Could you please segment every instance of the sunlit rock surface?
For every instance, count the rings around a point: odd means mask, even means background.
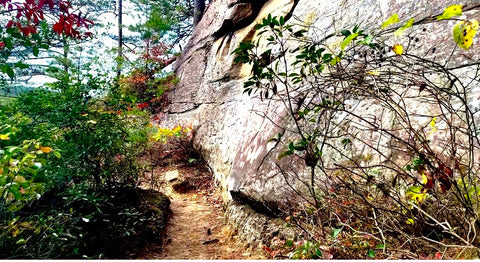
[[[277,157],[283,146],[268,141],[291,124],[282,120],[286,113],[283,105],[272,101],[262,101],[257,97],[252,97],[243,93],[243,82],[247,79],[250,72],[250,66],[235,64],[232,52],[242,41],[256,38],[254,25],[269,14],[291,17],[289,23],[300,20],[308,22],[326,35],[344,28],[352,28],[356,23],[367,29],[378,28],[391,14],[396,13],[403,18],[415,17],[417,22],[423,18],[441,13],[445,7],[460,2],[449,0],[360,0],[300,0],[296,2],[291,0],[251,1],[217,0],[211,2],[182,56],[176,65],[176,73],[180,80],[169,96],[170,105],[165,111],[163,117],[163,125],[191,124],[195,129],[194,145],[200,150],[210,166],[224,193],[225,201],[234,198],[240,201],[252,203],[253,206],[264,206],[268,213],[274,214],[296,199],[296,195],[292,190],[279,169],[290,169],[301,175],[303,163],[292,161],[279,161]],[[453,63],[461,64],[464,58],[460,57],[450,57],[450,51],[455,47],[451,37],[451,29],[456,22],[429,23],[427,20],[423,25],[414,27],[410,32],[417,38],[409,43],[415,47],[409,49],[423,56],[433,58],[441,64],[448,58]],[[379,115],[382,109],[374,106],[375,101],[365,101],[356,107],[367,115]],[[428,112],[431,108],[419,106],[418,101],[412,100],[407,108],[418,113]],[[462,56],[473,58],[480,55],[478,40],[469,51],[463,51]],[[409,39],[407,35],[402,37],[392,37],[390,42],[407,45]],[[470,18],[479,19],[480,10],[476,9],[466,12]],[[470,96],[476,100],[480,90],[477,85]],[[465,5],[476,5],[476,1],[461,1]],[[365,135],[365,139],[379,140],[378,137]],[[386,116],[379,121],[387,123],[391,120]],[[469,68],[463,73],[468,79]],[[432,52],[432,46],[436,47],[437,52]],[[311,34],[312,38],[323,36]],[[306,190],[299,187],[299,191]]]

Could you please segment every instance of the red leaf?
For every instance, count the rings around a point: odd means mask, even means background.
[[[29,34],[29,29],[25,27],[26,28],[23,28],[19,29],[23,32],[21,33],[25,36],[28,36]]]
[[[63,30],[63,26],[61,22],[60,21],[54,24],[52,30],[53,28],[53,31],[60,35],[61,33],[62,35]]]
[[[432,189],[434,186],[434,180],[430,174],[426,172],[425,172],[427,177],[427,181],[425,185],[423,186],[428,189]]]
[[[54,1],[52,0],[48,0],[48,4],[50,9],[53,9],[54,7]]]
[[[442,259],[442,254],[439,252],[438,251],[435,255],[435,259],[440,260]]]
[[[40,10],[44,5],[46,1],[47,0],[40,0],[37,6]]]
[[[24,36],[28,36],[34,33],[36,33],[36,29],[32,26],[27,26],[29,27],[23,27],[19,29],[22,31],[22,32]]]
[[[263,246],[263,248],[266,252],[270,253],[273,251],[267,246]]]
[[[442,193],[443,193],[447,190],[447,186],[446,188],[445,184],[442,183],[439,185]]]
[[[61,12],[68,13],[69,13],[69,9],[71,8],[71,4],[67,1],[60,1],[58,5]]]
[[[149,106],[149,103],[145,102],[143,103],[139,103],[137,106],[140,108],[138,109],[142,109]]]

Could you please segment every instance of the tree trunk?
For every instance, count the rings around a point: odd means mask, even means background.
[[[66,38],[64,36],[62,40],[63,42],[63,61],[62,61],[65,73],[68,73],[68,68],[69,70],[68,63],[68,55],[70,48],[69,50],[69,45]]]
[[[123,32],[122,13],[123,6],[122,4],[122,0],[118,0],[118,44],[117,63],[117,80],[119,80],[121,75],[123,60]]]
[[[195,27],[198,24],[202,17],[205,10],[205,0],[194,0],[194,20],[193,22]]]

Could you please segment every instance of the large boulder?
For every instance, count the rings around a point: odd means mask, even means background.
[[[201,152],[213,171],[215,176],[223,190],[225,200],[235,199],[256,206],[264,206],[269,213],[275,214],[282,205],[295,200],[296,195],[279,170],[284,167],[301,173],[303,163],[278,161],[277,157],[281,149],[269,140],[292,124],[284,121],[285,109],[282,104],[271,101],[263,101],[244,94],[243,85],[250,73],[251,66],[235,64],[232,52],[243,41],[256,38],[254,26],[269,14],[285,16],[310,22],[321,31],[328,32],[360,24],[365,28],[378,28],[392,13],[398,13],[399,17],[415,17],[418,22],[423,18],[442,13],[444,8],[458,2],[451,0],[421,0],[415,1],[393,0],[336,0],[332,1],[316,0],[297,0],[243,1],[217,0],[211,2],[197,27],[184,53],[177,63],[175,71],[180,81],[169,94],[170,105],[164,113],[163,125],[191,124],[195,131],[194,144]],[[446,22],[440,25],[426,20],[422,25],[414,28],[418,33],[415,42],[419,53],[428,53],[424,48],[435,46],[440,50],[452,50],[454,44],[451,38],[451,29],[454,22]],[[370,115],[380,111],[374,101],[367,101],[357,108]],[[458,59],[449,57],[449,53],[437,52],[433,55],[441,63],[447,59]],[[478,57],[478,42],[474,48],[462,54],[467,57]],[[425,108],[413,101],[409,107],[421,114]],[[472,17],[478,17],[478,10],[470,10],[468,14]],[[464,4],[472,6],[477,1],[471,0]],[[401,38],[391,38],[395,41],[401,41]]]

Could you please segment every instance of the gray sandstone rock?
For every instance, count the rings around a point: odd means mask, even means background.
[[[392,14],[397,12],[400,17],[415,17],[417,22],[427,16],[441,13],[445,7],[459,2],[452,0],[420,0],[416,1],[396,0],[335,0],[331,1],[317,0],[301,0],[296,3],[292,0],[271,0],[264,3],[259,10],[253,10],[250,2],[225,0],[218,0],[211,3],[204,17],[197,27],[181,59],[177,62],[175,70],[180,81],[169,95],[170,104],[166,114],[164,125],[191,124],[196,132],[194,144],[201,152],[213,171],[224,193],[225,201],[231,199],[230,191],[235,193],[237,199],[248,199],[248,201],[281,208],[296,199],[296,195],[287,183],[285,179],[294,179],[281,174],[279,168],[290,171],[301,176],[303,171],[303,163],[292,161],[278,161],[277,157],[282,148],[281,144],[276,147],[268,140],[282,132],[292,124],[284,121],[282,117],[285,113],[282,105],[271,101],[267,102],[243,93],[243,83],[248,78],[250,66],[234,64],[232,52],[241,42],[255,37],[254,27],[256,23],[268,15],[284,15],[290,12],[296,18],[308,20],[318,29],[327,33],[334,29],[349,28],[356,24],[360,24],[365,28],[376,28]],[[439,52],[433,53],[426,49],[433,45],[439,50],[452,50],[454,44],[450,38],[451,22],[446,22],[441,25],[426,23],[420,27],[413,28],[419,37],[416,52],[432,56],[441,64],[449,54]],[[363,101],[355,104],[358,111],[370,115],[381,115],[382,111],[374,101]],[[411,100],[408,108],[420,114],[432,109],[419,105],[419,101]],[[477,39],[477,48],[464,52],[465,56],[479,57]],[[240,27],[232,26],[248,20],[255,13],[255,20]],[[480,12],[472,9],[468,14],[478,19]],[[225,29],[225,21],[231,22],[228,35]],[[453,57],[453,63],[462,63],[461,57]],[[386,116],[380,120],[385,123],[390,123],[391,119]],[[363,134],[365,139],[382,139]],[[473,4],[477,1],[471,0],[464,4]],[[391,38],[399,43],[402,38]],[[281,123],[282,128],[271,122]],[[480,91],[479,87],[471,92]],[[386,145],[389,141],[380,141]],[[307,190],[300,187],[296,190]]]

